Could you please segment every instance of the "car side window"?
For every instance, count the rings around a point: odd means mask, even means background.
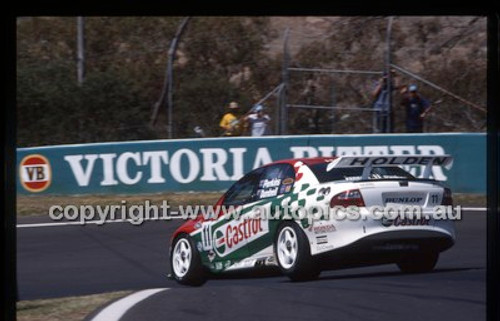
[[[295,178],[295,172],[293,168],[290,164],[279,164],[275,165],[272,165],[265,168],[265,171],[260,180],[258,184],[258,189],[256,193],[258,199],[262,199],[272,197],[283,194],[289,193],[292,189]]]
[[[249,173],[242,178],[231,187],[227,192],[222,205],[239,205],[251,202],[256,200],[256,193],[259,181],[264,169],[260,168]]]

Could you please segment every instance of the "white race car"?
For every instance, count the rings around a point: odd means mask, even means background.
[[[361,156],[306,158],[278,161],[253,170],[238,181],[220,198],[215,207],[216,214],[209,218],[200,215],[196,218],[188,221],[176,230],[171,239],[170,256],[172,278],[183,284],[201,285],[209,274],[277,264],[282,272],[293,280],[305,280],[318,277],[322,270],[337,268],[379,264],[396,263],[403,272],[425,272],[433,269],[440,253],[454,245],[455,233],[453,221],[446,219],[435,219],[436,207],[452,208],[452,192],[440,182],[429,178],[433,166],[451,167],[452,159],[449,155],[389,155],[385,156]],[[400,167],[407,165],[425,165],[424,178],[416,178]],[[405,212],[407,208],[420,210],[420,216]]]

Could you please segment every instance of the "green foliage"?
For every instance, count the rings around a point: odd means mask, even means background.
[[[29,17],[17,19],[17,102],[18,146],[166,138],[166,107],[163,101],[156,125],[150,126],[152,111],[162,92],[169,45],[183,17],[85,17],[86,80],[81,87],[76,82],[76,17]],[[194,126],[201,126],[209,136],[220,136],[219,122],[229,101],[238,101],[244,112],[281,82],[282,55],[270,45],[281,33],[273,29],[270,17],[192,17],[182,36],[174,63],[173,117],[175,138],[192,137]],[[486,73],[485,46],[478,35],[484,34],[484,18],[403,17],[395,19],[393,27],[393,61],[398,64],[478,104],[485,104]],[[322,27],[320,37],[301,45],[291,60],[291,67],[298,67],[379,70],[383,68],[387,19],[383,17],[342,17],[332,19]],[[288,89],[288,103],[305,103],[309,99],[304,92],[309,80],[314,80],[316,87],[313,103],[317,105],[338,105],[370,108],[373,98],[370,93],[378,77],[362,75],[292,73]],[[290,111],[289,124],[290,134],[314,133],[310,126],[315,119],[320,123],[321,133],[356,133],[371,132],[371,113],[355,111],[308,111],[295,109]],[[445,98],[442,104],[435,107],[427,122],[429,131],[483,131],[485,115],[422,85],[422,93],[431,100]],[[395,111],[397,131],[404,131],[404,113],[401,107]],[[271,98],[265,105],[274,122],[277,115],[276,98]],[[405,83],[414,81],[401,75]],[[292,39],[300,36],[291,32]]]
[[[174,111],[173,119],[175,120],[174,129],[176,137],[189,137],[194,134],[193,129],[196,126],[201,126],[209,136],[216,136],[220,135],[218,124],[225,110],[224,107],[228,105],[229,100],[236,100],[241,101],[241,97],[233,86],[213,73],[201,73],[196,75],[180,76],[176,83],[177,85],[175,92]]]
[[[163,104],[160,109],[160,117],[155,128],[150,126],[152,107],[160,95],[164,81],[168,47],[182,18],[176,17],[90,17],[85,19],[86,47],[86,79],[80,88],[76,83],[76,18],[43,18],[22,18],[18,23],[18,142],[19,146],[141,139],[165,138],[166,109]],[[193,133],[193,126],[200,125],[211,135],[220,135],[218,123],[229,101],[236,100],[243,106],[248,107],[279,82],[279,70],[275,78],[266,74],[269,58],[263,54],[263,46],[267,36],[267,18],[207,17],[195,17],[189,25],[180,44],[174,75],[174,123],[175,137],[190,137]],[[252,77],[238,87],[229,82],[230,76],[241,71],[245,66],[252,69]]]
[[[34,71],[20,67],[18,73],[17,100],[18,124],[18,145],[23,146],[33,146],[49,144],[140,139],[154,138],[154,134],[145,125],[148,120],[150,106],[144,103],[144,98],[131,84],[125,76],[112,72],[95,72],[88,75],[84,84],[80,88],[76,82],[71,69],[63,67]]]

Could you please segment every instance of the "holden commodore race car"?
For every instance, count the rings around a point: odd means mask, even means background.
[[[452,219],[436,219],[432,214],[437,206],[452,208],[452,193],[443,183],[430,178],[432,166],[452,167],[452,158],[448,155],[390,155],[386,156],[352,156],[307,158],[276,161],[251,171],[231,186],[220,198],[214,207],[219,210],[209,217],[201,214],[180,226],[172,235],[170,249],[171,278],[185,285],[200,285],[212,274],[269,266],[276,266],[293,281],[307,280],[317,278],[322,270],[370,265],[396,263],[402,272],[426,272],[432,270],[436,264],[440,253],[453,245],[455,240],[455,229]],[[373,208],[383,212],[389,208],[396,210],[405,206],[420,209],[422,216],[412,216],[405,213],[391,216],[380,215]],[[400,166],[424,165],[423,178],[417,178]],[[309,209],[308,214],[316,214],[325,208],[338,210],[334,215],[299,215],[301,209]],[[353,214],[353,219],[347,219],[349,214]]]

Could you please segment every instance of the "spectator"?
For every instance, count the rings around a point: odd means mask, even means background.
[[[220,122],[220,126],[224,131],[223,136],[237,136],[241,135],[241,128],[239,120],[237,116],[239,111],[239,107],[238,103],[233,101],[229,104],[228,108],[228,112],[224,115]]]
[[[193,130],[195,134],[194,137],[197,138],[202,138],[206,136],[203,129],[199,126],[195,126]]]
[[[387,72],[384,72],[382,77],[381,77],[377,83],[375,88],[372,93],[373,97],[377,98],[382,91],[382,90],[387,89],[387,84],[388,76]],[[395,69],[391,69],[390,72],[392,83],[391,81],[392,86],[392,90],[397,90],[400,86],[400,79],[397,75]]]
[[[264,113],[262,105],[257,105],[254,110],[256,112],[245,117],[245,119],[249,124],[251,132],[251,136],[263,136],[268,134],[268,124],[271,118],[266,114]]]
[[[308,78],[305,89],[302,93],[302,98],[304,99],[304,103],[308,105],[313,105],[314,103],[316,92],[316,87],[317,87],[313,78]]]
[[[431,108],[429,101],[420,95],[417,91],[417,86],[413,84],[408,87],[408,91],[402,101],[401,104],[405,106],[407,116],[406,120],[406,124],[407,132],[412,133],[423,133],[423,121],[425,117]]]
[[[394,114],[393,110],[389,110],[389,105],[388,76],[387,72],[384,72],[383,76],[377,83],[373,91],[372,90],[372,95],[374,100],[373,107],[377,111],[374,115],[374,132],[381,133],[392,132],[394,128]],[[399,78],[397,77],[394,69],[391,69],[391,90],[393,91],[399,88]]]

